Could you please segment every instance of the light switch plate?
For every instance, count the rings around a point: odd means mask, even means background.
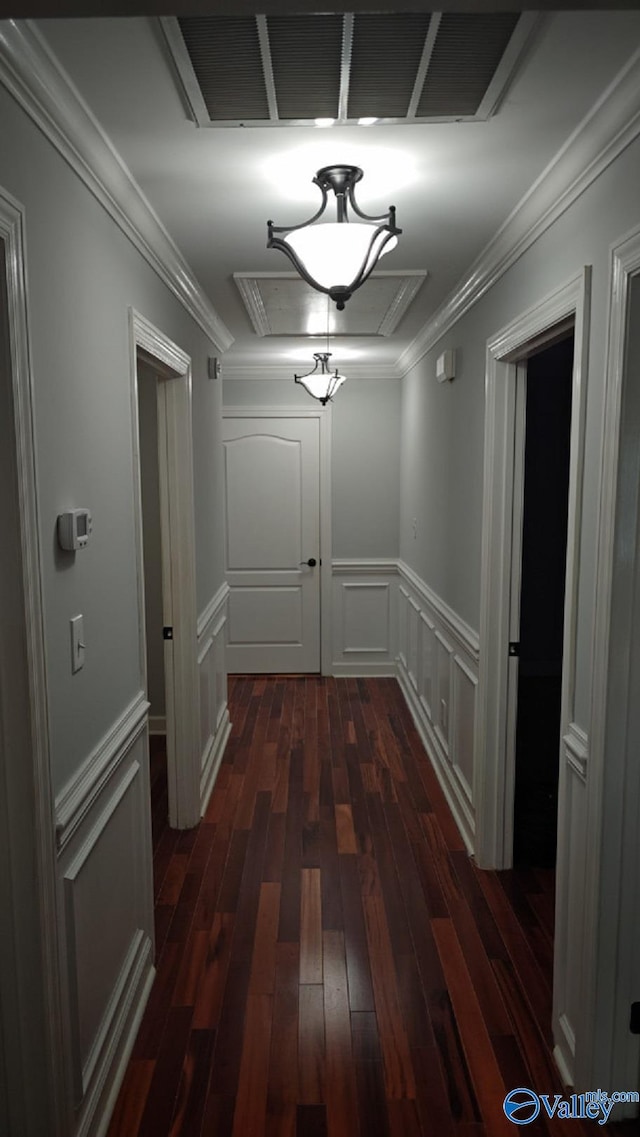
[[[71,636],[71,647],[72,673],[75,673],[84,667],[85,646],[83,624],[83,615],[77,615],[70,620]]]

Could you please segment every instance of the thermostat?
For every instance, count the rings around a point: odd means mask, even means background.
[[[57,533],[60,546],[67,551],[73,551],[86,547],[92,528],[92,518],[90,510],[83,508],[66,511],[59,515],[57,521]]]

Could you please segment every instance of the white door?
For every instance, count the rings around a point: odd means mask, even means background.
[[[319,418],[251,417],[228,415],[224,423],[225,556],[227,580],[230,587],[227,660],[229,673],[316,672],[320,670],[320,525]]]

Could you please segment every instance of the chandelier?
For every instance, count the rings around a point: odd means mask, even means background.
[[[323,194],[320,208],[308,221],[296,226],[276,226],[269,220],[267,247],[279,249],[289,258],[296,270],[314,289],[327,294],[340,311],[356,289],[366,281],[381,257],[396,246],[401,229],[395,225],[395,206],[390,206],[387,213],[379,216],[370,216],[361,211],[356,203],[354,194],[355,186],[363,178],[363,171],[355,166],[334,165],[320,169],[313,180]],[[336,201],[336,221],[319,221],[327,208],[329,190],[333,191]],[[350,208],[360,221],[352,221],[349,215]]]
[[[295,383],[301,384],[309,394],[324,406],[329,402],[347,378],[339,373],[337,369],[331,370],[329,363],[331,356],[329,349],[330,325],[329,296],[327,302],[327,311],[326,352],[312,353],[316,362],[312,370],[300,376],[294,374]]]

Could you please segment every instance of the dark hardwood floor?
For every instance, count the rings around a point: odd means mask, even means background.
[[[156,916],[157,975],[109,1130],[109,1137],[505,1137],[516,1131],[501,1107],[507,1091],[523,1085],[548,1094],[564,1093],[550,1053],[553,910],[553,872],[532,869],[498,874],[478,871],[470,861],[395,681],[241,676],[230,678],[232,735],[205,818],[197,829],[179,834],[166,827],[166,776],[158,743],[151,748]],[[598,1123],[539,1118],[526,1128],[533,1137],[604,1132]],[[607,1127],[606,1132],[637,1133],[636,1125]]]

